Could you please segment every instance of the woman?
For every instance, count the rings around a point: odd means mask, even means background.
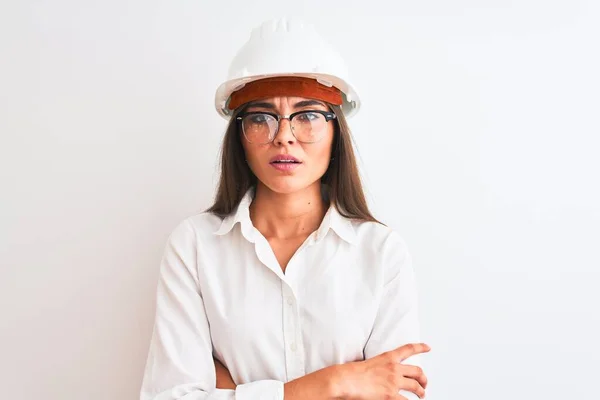
[[[270,21],[257,28],[231,64],[229,80],[216,91],[216,110],[230,121],[222,146],[221,176],[215,203],[208,211],[186,219],[171,233],[161,264],[157,294],[156,319],[141,392],[141,400],[208,399],[268,400],[369,399],[424,397],[427,380],[415,357],[430,350],[428,345],[420,343],[416,286],[410,255],[401,236],[374,219],[366,204],[345,118],[357,112],[360,103],[339,57],[308,25],[285,19]]]

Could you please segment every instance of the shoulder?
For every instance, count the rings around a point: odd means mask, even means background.
[[[203,212],[196,214],[189,217],[186,220],[190,225],[199,235],[212,234],[219,229],[223,221],[221,217],[209,212]]]
[[[373,248],[374,250],[386,252],[392,249],[408,251],[406,242],[402,236],[394,229],[377,222],[363,221],[353,221],[352,224],[356,233],[358,245]]]
[[[394,276],[398,276],[403,271],[412,271],[412,258],[406,241],[397,231],[392,228],[376,222],[352,222],[357,235],[357,239],[356,243],[359,248],[359,252],[368,256],[372,263],[369,268],[374,268],[379,271],[384,282],[389,282]]]
[[[190,240],[193,238],[196,240],[200,240],[210,238],[218,230],[221,225],[223,220],[218,216],[209,212],[202,212],[187,217],[180,221],[172,230],[169,237],[169,241],[178,240]]]

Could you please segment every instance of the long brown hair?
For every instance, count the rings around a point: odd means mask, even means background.
[[[347,218],[363,221],[379,222],[372,215],[368,207],[364,193],[354,152],[352,134],[340,107],[335,105],[329,105],[336,115],[334,141],[332,146],[331,163],[321,180],[329,189],[329,198],[340,214]],[[246,162],[238,123],[236,118],[247,107],[241,107],[233,113],[224,137],[220,155],[221,175],[214,203],[207,211],[224,218],[234,211],[249,188],[257,184],[257,179]]]

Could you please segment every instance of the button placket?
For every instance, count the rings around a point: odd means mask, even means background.
[[[301,338],[299,320],[299,314],[295,296],[290,286],[284,281],[282,281],[283,319],[283,324],[286,368],[288,381],[304,375],[304,360],[303,347],[301,342]]]

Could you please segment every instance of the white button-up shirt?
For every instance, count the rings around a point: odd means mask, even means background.
[[[160,267],[154,327],[141,390],[141,400],[234,400],[282,400],[284,383],[328,366],[370,358],[408,343],[420,342],[416,283],[410,255],[403,239],[393,230],[378,223],[352,221],[340,215],[334,206],[330,206],[319,228],[309,236],[292,257],[283,272],[267,240],[253,225],[249,215],[249,208],[254,192],[251,188],[233,214],[222,220],[211,213],[200,213],[181,222],[170,235]],[[237,390],[217,389],[213,357],[219,359],[228,369],[237,385]],[[418,355],[405,360],[407,364],[419,365]],[[404,396],[416,399],[411,393],[401,392]]]

